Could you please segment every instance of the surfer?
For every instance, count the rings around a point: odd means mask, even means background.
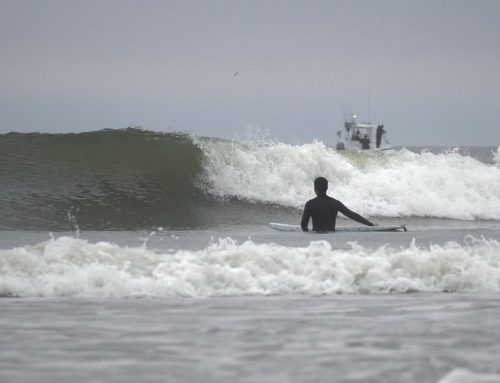
[[[330,197],[326,194],[328,187],[328,182],[326,178],[322,177],[319,177],[314,180],[314,189],[317,197],[308,201],[305,206],[301,223],[301,227],[303,231],[308,231],[308,227],[309,219],[312,218],[313,227],[313,231],[320,232],[324,232],[335,231],[336,220],[338,212],[340,212],[349,218],[368,226],[374,226],[374,224],[358,214],[352,211],[339,201]]]

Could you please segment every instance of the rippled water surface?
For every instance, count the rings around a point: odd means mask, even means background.
[[[228,381],[249,382],[436,382],[459,368],[479,374],[499,374],[500,336],[498,329],[499,306],[497,296],[488,294],[404,294],[384,296],[322,296],[316,297],[286,296],[192,299],[25,299],[2,299],[0,322],[0,380],[7,382],[216,382]]]

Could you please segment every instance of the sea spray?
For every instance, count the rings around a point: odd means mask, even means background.
[[[425,247],[418,246],[415,241],[406,247],[395,248],[388,245],[373,249],[353,243],[349,249],[334,249],[327,241],[315,241],[304,247],[292,247],[274,244],[257,244],[250,240],[240,243],[230,238],[221,239],[198,251],[182,250],[155,251],[143,247],[125,247],[107,242],[92,243],[86,240],[70,237],[61,237],[29,246],[24,246],[8,250],[0,250],[0,295],[24,297],[43,296],[118,297],[141,296],[181,296],[194,297],[291,294],[317,295],[322,294],[376,294],[418,292],[458,292],[471,291],[500,292],[500,245],[498,241],[468,237],[461,243],[453,242]]]
[[[235,143],[206,141],[200,145],[206,155],[204,167],[206,180],[210,193],[219,196],[232,196],[246,200],[279,204],[301,208],[306,201],[314,196],[312,185],[315,176],[325,176],[330,182],[329,194],[341,200],[351,209],[370,216],[398,217],[403,216],[428,216],[469,220],[480,219],[500,219],[500,170],[496,167],[483,163],[454,151],[438,154],[427,152],[415,153],[407,150],[358,152],[339,152],[319,142],[299,145],[275,144],[258,146]]]

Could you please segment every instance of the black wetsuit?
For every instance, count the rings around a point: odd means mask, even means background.
[[[369,226],[373,226],[373,224],[358,214],[350,210],[339,201],[324,194],[308,201],[305,206],[301,223],[301,227],[303,231],[308,231],[308,226],[309,218],[312,217],[313,227],[313,231],[322,232],[335,231],[336,220],[338,212],[340,212],[346,216],[358,222]]]

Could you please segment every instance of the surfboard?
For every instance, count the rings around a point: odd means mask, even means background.
[[[406,225],[400,225],[398,226],[373,226],[351,227],[337,227],[336,230],[338,232],[406,232],[407,230]],[[293,232],[302,232],[300,225],[295,225],[280,223],[269,223],[269,225],[272,229],[280,231]]]

